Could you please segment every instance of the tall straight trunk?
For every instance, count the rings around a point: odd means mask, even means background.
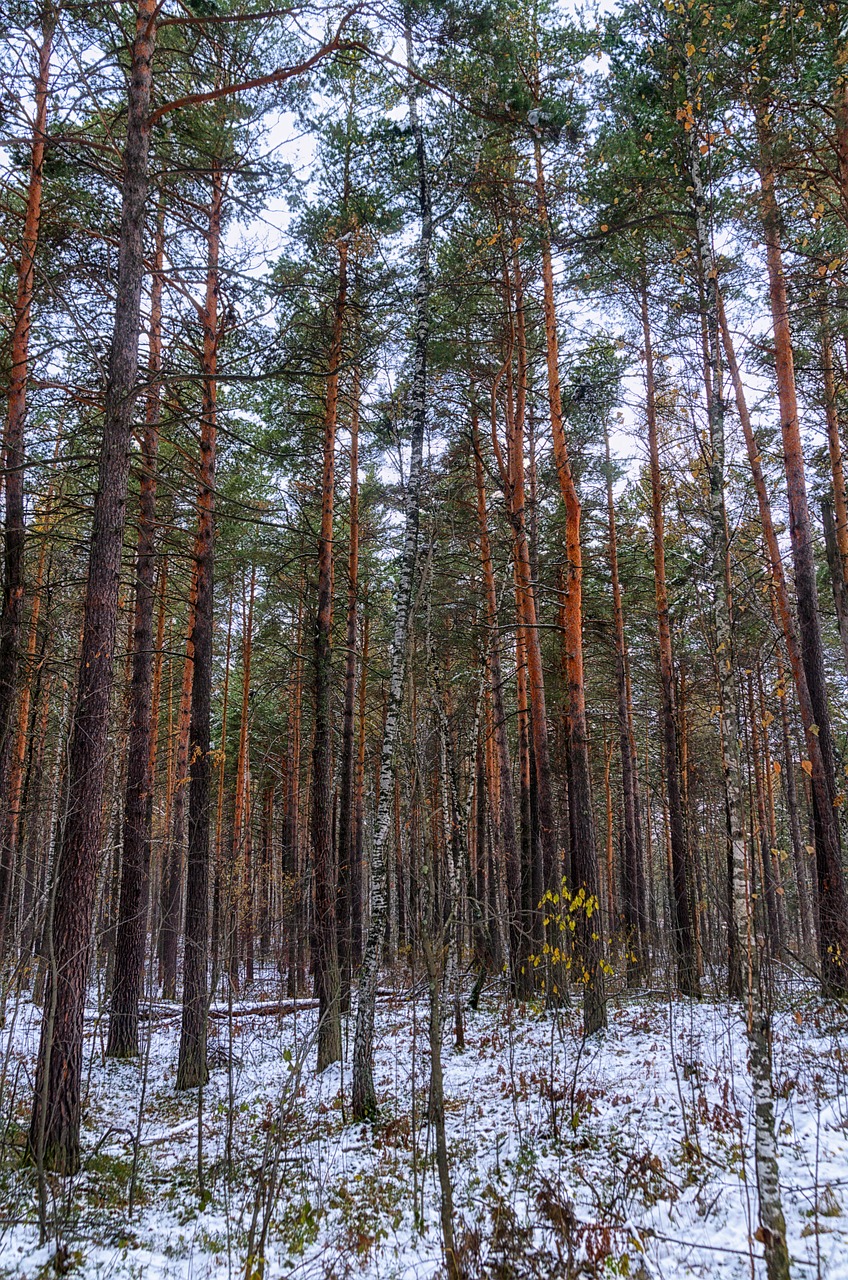
[[[677,972],[677,987],[682,994],[696,996],[700,994],[692,919],[690,878],[683,803],[680,784],[678,730],[671,628],[665,567],[664,524],[658,438],[654,363],[648,306],[647,287],[643,282],[641,290],[641,307],[646,373],[646,409],[650,457],[655,591],[661,679],[661,715],[671,858],[671,885],[672,929]]]
[[[520,906],[520,862],[514,870],[518,891],[513,888],[512,896],[506,882],[505,858],[499,847],[497,826],[501,803],[498,754],[495,736],[493,706],[490,688],[485,696],[483,738],[486,779],[486,868],[488,925],[491,936],[498,970],[503,970],[506,958],[509,976],[513,981],[512,944],[509,937],[509,923],[513,900]]]
[[[729,994],[738,1000],[743,997],[742,943],[747,925],[747,869],[740,736],[739,700],[734,659],[730,543],[725,498],[726,471],[725,407],[722,371],[717,273],[707,221],[707,204],[695,131],[686,134],[691,184],[691,199],[695,232],[704,353],[704,376],[708,418],[708,465],[713,609],[726,825],[729,909],[727,957]],[[692,90],[690,64],[686,61],[687,91]]]
[[[614,862],[614,811],[611,781],[611,769],[614,743],[612,739],[607,740],[605,718],[604,716],[603,737],[604,770],[605,826],[605,874],[602,880],[602,891],[605,887],[605,895],[606,918],[605,924],[607,933],[611,936],[618,924],[616,882]]]
[[[544,935],[540,905],[544,891],[541,861],[538,850],[537,829],[534,819],[535,804],[532,756],[531,712],[528,688],[525,631],[519,621],[516,631],[515,647],[516,661],[516,704],[518,739],[521,839],[522,943],[523,951],[519,958],[519,971],[521,991],[528,996],[533,992],[535,967],[530,956],[542,954]]]
[[[44,701],[49,702],[50,676],[44,669],[47,652],[47,636],[43,636],[42,653],[37,657],[37,621],[31,614],[27,650],[27,663],[31,676],[26,680],[22,691],[11,778],[11,800],[16,814],[11,845],[17,851],[20,847],[20,909],[18,939],[18,955],[27,965],[32,943],[32,911],[35,889],[36,868],[31,859],[31,850],[20,837],[27,834],[27,824],[22,821],[24,812],[31,800],[31,783],[39,801],[41,792],[41,775],[44,752]],[[39,614],[43,585],[43,564],[45,545],[42,544],[38,569],[34,585],[33,614]],[[29,824],[37,823],[36,811],[29,810]]]
[[[149,795],[151,842],[153,838],[154,822],[154,801],[156,770],[158,756],[162,685],[164,668],[166,619],[168,608],[168,559],[166,555],[162,557],[158,578],[159,607],[156,631],[151,707],[151,722],[148,767],[151,784]],[[148,910],[150,914],[148,927],[152,941],[156,941],[159,931],[159,894],[151,889],[158,889],[161,878],[161,852],[158,857],[153,847],[148,872]],[[166,836],[169,829],[167,821],[162,828]],[[160,840],[159,844],[160,852],[166,843]],[[144,961],[142,967],[142,984],[144,979]],[[168,788],[168,780],[166,780],[166,793]]]
[[[836,797],[834,751],[825,679],[812,533],[808,508],[803,448],[800,432],[786,282],[784,273],[770,129],[766,112],[762,108],[756,113],[761,185],[761,218],[766,249],[770,299],[775,345],[775,363],[788,500],[790,533],[802,660],[824,769],[831,810]],[[835,842],[829,833],[816,841],[819,896],[819,933],[823,993],[837,997],[848,994],[848,904],[837,825]],[[824,813],[824,798],[816,794],[815,811],[817,830],[827,831],[835,815]]]
[[[180,931],[180,902],[182,885],[185,831],[185,802],[188,771],[193,676],[194,672],[194,634],[197,594],[198,565],[195,559],[191,580],[184,660],[178,709],[173,774],[169,783],[169,790],[172,797],[171,820],[165,829],[168,840],[167,856],[162,875],[162,898],[160,932],[160,961],[162,994],[167,1000],[176,998],[178,954]]]
[[[801,947],[807,956],[815,954],[815,936],[806,861],[807,856],[802,837],[795,774],[795,763],[791,740],[786,679],[782,658],[778,648],[776,655],[778,681],[777,686],[780,708],[784,787],[798,903]],[[772,592],[772,611],[777,623],[777,611]]]
[[[503,865],[507,892],[509,952],[511,985],[516,994],[523,990],[521,975],[522,966],[527,970],[529,948],[523,943],[521,879],[521,861],[516,832],[512,772],[503,689],[496,589],[489,534],[483,467],[476,408],[472,405],[472,436],[481,560],[485,595],[488,636],[487,667],[491,697],[498,789],[498,803],[496,813],[496,846],[498,859]]]
[[[572,890],[585,895],[587,906],[580,914],[578,936],[584,970],[584,1030],[588,1036],[606,1025],[606,1008],[603,985],[603,943],[592,921],[587,903],[598,900],[599,882],[593,808],[584,679],[581,527],[582,507],[574,480],[565,435],[559,369],[558,337],[550,231],[541,145],[538,136],[534,141],[537,207],[541,237],[545,340],[549,407],[555,464],[566,517],[566,563],[563,641],[566,649],[568,668],[568,718],[569,802]]]
[[[217,163],[212,169],[207,244],[207,280],[203,315],[202,392],[198,516],[194,553],[197,570],[197,594],[195,612],[189,767],[189,824],[186,887],[182,1019],[176,1086],[180,1090],[199,1086],[207,1080],[206,1041],[208,1002],[208,905],[212,763],[210,747],[212,672],[215,504],[214,497],[217,423],[217,380],[219,275],[218,271],[224,179]]]
[[[317,1068],[319,1072],[341,1058],[341,998],[336,913],[336,882],[333,838],[332,679],[331,633],[333,609],[333,540],[336,438],[338,415],[338,388],[347,297],[348,238],[338,240],[339,272],[329,356],[324,425],[321,524],[318,552],[318,594],[314,651],[315,673],[315,707],[313,756],[312,819],[312,850],[315,893],[314,961],[319,1010]]]
[[[35,279],[35,262],[42,206],[43,168],[47,118],[47,99],[55,15],[49,0],[42,17],[42,37],[34,88],[35,108],[27,196],[12,322],[8,402],[3,445],[3,472],[5,508],[2,605],[0,609],[0,839],[0,956],[4,950],[6,925],[9,911],[15,851],[10,845],[11,829],[16,821],[10,794],[11,774],[13,770],[13,723],[18,681],[20,634],[24,592],[25,524],[24,484],[26,401],[29,376],[29,342]]]
[[[253,984],[255,975],[255,877],[253,855],[253,787],[250,771],[249,752],[246,760],[243,856],[240,883],[240,914],[239,918],[240,938],[240,952],[243,964],[245,985]]]
[[[426,663],[431,680],[431,700],[438,728],[439,753],[438,800],[436,808],[441,817],[441,832],[444,851],[445,883],[445,899],[440,941],[441,952],[445,959],[444,985],[446,993],[453,997],[455,1028],[455,1048],[460,1052],[464,1047],[464,1034],[459,977],[461,958],[461,941],[460,930],[462,845],[466,847],[465,832],[460,831],[460,819],[448,715],[438,689],[434,673],[436,669],[431,642],[429,587],[428,587]]]
[[[517,249],[513,255],[513,303],[517,373],[514,409],[511,394],[507,398],[507,464],[509,480],[508,512],[514,535],[514,554],[518,609],[523,630],[531,713],[530,724],[536,773],[535,790],[543,872],[543,888],[558,894],[561,887],[557,863],[556,835],[553,815],[552,782],[545,690],[537,603],[531,559],[525,479],[525,428],[528,382],[528,363],[523,279]]]
[[[302,740],[302,687],[303,593],[301,588],[298,594],[298,610],[295,634],[295,656],[290,695],[287,730],[287,751],[288,755],[287,786],[283,857],[284,870],[290,877],[290,918],[288,922],[288,994],[297,996],[300,972],[304,911],[304,899],[300,863],[300,783]]]
[[[843,577],[843,560],[838,529],[838,518],[835,514],[833,505],[828,497],[823,497],[821,501],[821,515],[825,538],[826,556],[831,580],[837,623],[846,667],[848,667],[848,588]]]
[[[648,929],[646,910],[646,892],[641,830],[636,741],[633,727],[632,700],[618,559],[618,549],[609,437],[605,426],[606,479],[610,569],[612,586],[615,647],[617,705],[623,800],[623,844],[624,854],[622,872],[624,922],[627,933],[628,963],[628,983],[635,984],[643,970]]]
[[[528,371],[524,315],[523,280],[517,253],[513,257],[512,279],[504,261],[504,306],[511,332],[506,362],[492,384],[491,435],[512,535],[512,553],[516,616],[516,666],[521,829],[522,926],[516,972],[522,994],[531,994],[536,966],[530,961],[531,954],[542,955],[545,947],[542,901],[546,889],[556,893],[561,885],[555,884],[556,851],[554,837],[546,704],[539,633],[526,524],[524,437]],[[504,401],[506,453],[501,448],[497,427],[497,400],[499,383],[503,372],[507,373]],[[548,963],[545,970],[549,998],[555,998],[553,976]],[[537,747],[541,754],[541,775],[536,771]],[[517,379],[513,372],[513,356],[517,349]]]
[[[252,945],[251,930],[245,927],[250,916],[251,884],[250,875],[249,724],[253,626],[256,574],[255,564],[252,568],[248,600],[244,604],[242,642],[242,694],[240,712],[234,806],[232,852],[230,863],[229,907],[230,913],[230,972],[234,989],[238,989],[239,938],[243,950]],[[251,981],[252,957],[245,957],[245,980]]]
[[[774,882],[780,945],[782,950],[787,934],[786,923],[785,900],[777,839],[777,829],[774,796],[774,762],[772,756],[768,730],[772,718],[767,710],[766,703],[762,666],[758,661],[756,665],[759,715],[762,728],[763,775],[764,780],[770,869]]]
[[[351,969],[358,969],[362,956],[363,884],[364,811],[365,754],[367,726],[366,710],[367,702],[367,681],[370,633],[370,620],[366,612],[363,624],[362,653],[359,684],[359,730],[356,769],[354,783],[354,825],[351,870]]]
[[[274,783],[266,783],[263,794],[261,835],[262,839],[262,848],[260,868],[260,958],[264,964],[270,954],[271,946],[271,926],[274,896],[273,882],[274,850],[273,834],[274,828]]]
[[[693,925],[698,978],[703,978],[705,945],[702,932],[705,901],[702,867],[696,832],[691,821],[687,821],[687,855],[690,879],[690,890],[693,896]],[[688,820],[690,813],[689,778],[690,774],[689,751],[689,719],[687,713],[686,664],[681,661],[679,665],[678,692],[677,702],[681,789],[684,814]]]
[[[126,142],[123,159],[123,178],[114,333],[109,359],[101,449],[90,542],[79,678],[68,761],[67,816],[54,875],[52,915],[48,945],[50,989],[45,1005],[29,1139],[31,1147],[45,1168],[69,1174],[78,1168],[83,1017],[100,847],[101,811],[108,760],[108,734],[118,608],[118,596],[138,358],[141,295],[144,271],[143,246],[144,211],[148,187],[148,123],[156,7],[154,0],[139,0],[131,60]]]
[[[774,527],[758,446],[755,438],[733,345],[722,301],[719,297],[719,311],[722,334],[758,501],[758,506],[771,573],[775,599],[795,685],[810,764],[816,813],[815,834],[819,884],[822,867],[841,862],[841,841],[837,814],[833,802],[835,798],[835,780],[825,761],[803,659],[799,632],[790,602],[780,547]]]
[[[819,614],[815,613],[815,634],[803,637],[804,621],[810,621],[810,599],[802,614],[798,588],[798,574],[795,570],[795,593],[798,597],[798,623],[794,617],[765,482],[760,458],[727,319],[720,299],[721,330],[751,468],[780,617],[810,761],[815,819],[816,871],[822,990],[832,994],[848,987],[843,958],[848,956],[848,900],[842,868],[842,849],[836,800],[833,746],[820,720],[824,690]],[[784,454],[793,462],[787,473],[803,485],[803,499],[807,499],[796,404],[793,429],[789,421],[783,437],[793,445],[793,452]],[[816,638],[819,642],[819,698],[813,697],[813,685],[804,655],[811,659],[811,667],[815,667]],[[781,380],[789,409],[793,403],[794,375],[788,391],[785,368]],[[779,294],[782,281],[785,304],[785,281],[780,271],[774,290]],[[790,519],[794,550],[800,534]],[[781,361],[787,361],[787,347],[781,345]],[[792,348],[789,343],[789,372],[793,371]],[[810,522],[807,511],[806,531],[810,537]],[[788,320],[784,320],[780,330],[788,330]],[[829,714],[824,701],[825,721]],[[802,581],[811,584],[802,572]],[[781,425],[785,416],[781,406]],[[781,265],[778,251],[776,265]]]
[[[775,883],[771,863],[760,735],[760,720],[755,702],[752,676],[749,671],[747,676],[748,694],[748,708],[751,749],[751,770],[754,782],[755,811],[754,844],[758,857],[759,876],[765,901],[766,914],[764,920],[770,955],[777,956],[780,951],[780,934]]]
[[[210,998],[214,999],[221,971],[221,946],[224,927],[222,922],[225,873],[223,852],[224,846],[224,811],[228,712],[234,602],[234,594],[231,590],[227,613],[227,630],[221,710],[221,736],[219,745],[218,778],[215,831],[216,835],[212,917]],[[227,885],[231,885],[231,863],[228,858]]]
[[[55,798],[51,793],[46,803],[42,803],[46,773],[49,767],[46,762],[46,738],[51,706],[52,673],[47,669],[41,682],[41,670],[33,699],[33,731],[30,735],[28,754],[26,794],[28,805],[28,820],[22,831],[21,841],[24,872],[24,882],[22,887],[20,957],[28,971],[34,940],[37,936],[40,923],[40,902],[50,840],[50,814]]]
[[[380,792],[371,865],[371,915],[363,962],[360,971],[352,1082],[352,1114],[360,1120],[375,1114],[377,1102],[373,1078],[373,1037],[378,968],[387,922],[387,886],[386,859],[390,841],[394,791],[395,755],[405,679],[406,654],[418,542],[420,495],[424,439],[427,415],[427,363],[430,322],[430,257],[433,229],[426,147],[418,109],[419,84],[410,82],[409,99],[410,125],[416,152],[420,225],[415,303],[415,339],[413,377],[410,393],[411,423],[411,448],[406,500],[405,530],[396,597],[395,625],[392,638],[388,697],[380,767]],[[407,31],[407,52],[411,64],[411,36]]]
[[[771,1065],[771,1024],[769,1014],[761,998],[751,1001],[748,1016],[748,1039],[755,1125],[755,1162],[762,1234],[768,1280],[789,1280],[791,1274],[779,1178],[778,1150],[775,1134],[774,1095]]]
[[[828,564],[830,569],[837,620],[846,666],[848,666],[848,506],[846,496],[842,446],[840,437],[832,342],[828,317],[825,311],[821,323],[821,358],[829,457],[831,468],[833,507],[825,498],[822,502],[822,514],[825,532]]]
[[[757,1172],[757,1188],[768,1280],[789,1280],[789,1258],[787,1234],[780,1194],[780,1174],[775,1136],[774,1097],[771,1075],[770,1017],[762,991],[757,947],[751,937],[751,905],[743,903],[743,890],[734,883],[733,911],[739,958],[738,965],[742,969],[742,930],[746,927],[748,990],[747,1028],[754,1106],[754,1162]],[[772,583],[778,596],[785,637],[799,687],[799,699],[808,702],[807,684],[785,583],[779,545],[776,539],[760,457],[755,440],[714,269],[712,275],[716,330],[720,330],[751,464],[767,551],[771,562]],[[816,758],[812,773],[820,779],[820,790],[825,790],[819,738],[811,732],[810,739],[815,742]],[[830,801],[825,830],[839,849],[839,834],[832,805]],[[763,868],[771,880],[771,849],[764,849]],[[756,716],[752,709],[752,730],[756,732]],[[770,884],[766,883],[766,896],[770,894]]]
[[[162,268],[164,253],[164,206],[160,207],[151,295],[148,373],[150,378],[140,462],[141,467],[131,685],[129,695],[129,725],[121,877],[107,1055],[122,1058],[138,1055],[138,1012],[145,950],[152,819],[152,795],[151,744],[154,659],[153,626],[154,609],[157,464],[161,394],[161,356]]]
[[[47,654],[47,637],[44,638],[40,660],[37,656],[40,618],[48,561],[48,546],[53,518],[54,485],[51,479],[43,508],[35,521],[40,543],[35,577],[33,583],[26,652],[26,673],[21,690],[8,784],[3,844],[10,867],[14,868],[18,859],[28,782],[34,753],[41,759],[43,755],[43,730],[36,747],[30,728],[31,711],[35,715],[34,700],[41,686],[41,676]],[[34,890],[31,867],[25,854],[22,894],[24,905],[21,955],[28,955],[32,941],[32,927],[28,918]],[[58,460],[61,443],[61,434],[57,437],[53,457],[54,463]]]
[[[424,901],[421,943],[425,964],[429,997],[429,1020],[430,1078],[428,1119],[434,1130],[435,1160],[439,1180],[440,1200],[440,1216],[447,1280],[462,1280],[463,1271],[455,1246],[453,1215],[453,1194],[450,1174],[448,1145],[446,1132],[442,1052],[444,1015],[440,992],[445,982],[443,957],[447,949],[444,928],[440,926],[434,870],[435,847],[429,858],[425,855],[423,895]],[[447,794],[442,799],[447,804]]]
[[[359,492],[358,469],[360,373],[358,366],[354,369],[350,427],[350,465],[348,587],[345,650],[344,696],[339,791],[337,876],[337,911],[338,945],[342,1009],[349,1009],[352,962],[352,863],[355,856],[354,779],[355,753],[355,717],[356,705],[359,538]]]

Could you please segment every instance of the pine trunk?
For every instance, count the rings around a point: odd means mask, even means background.
[[[148,126],[156,6],[153,0],[140,0],[131,61],[126,143],[123,158],[123,185],[114,335],[109,360],[102,439],[91,534],[78,688],[69,749],[66,819],[54,875],[52,915],[47,946],[50,989],[45,1003],[29,1139],[32,1150],[44,1167],[62,1173],[73,1173],[79,1165],[80,1094],[84,1005],[100,852],[102,802],[108,764],[108,735],[118,608],[118,591],[126,507],[132,421],[136,389],[141,296],[144,273],[143,240],[144,212],[148,186]]]
[[[366,614],[363,625],[362,658],[360,669],[359,698],[359,733],[355,782],[354,821],[354,838],[351,871],[351,963],[354,970],[358,969],[362,957],[363,885],[364,809],[365,755],[367,726],[366,713],[367,679],[370,635],[370,621]]]
[[[197,596],[198,564],[195,560],[192,570],[184,660],[178,709],[173,775],[170,780],[171,808],[171,821],[166,827],[169,843],[162,878],[162,898],[160,932],[160,957],[162,994],[165,999],[174,1000],[176,996],[185,834],[185,803],[188,772],[193,677],[194,673],[194,636]]]
[[[357,662],[358,577],[359,555],[359,496],[358,463],[360,381],[358,366],[354,374],[350,429],[350,465],[348,587],[345,651],[345,666],[338,823],[337,919],[339,964],[342,1010],[349,1010],[353,960],[352,921],[353,863],[355,856],[355,804],[354,787]]]
[[[769,290],[775,345],[775,363],[789,509],[789,520],[801,654],[818,741],[827,784],[827,798],[815,795],[816,825],[824,836],[816,841],[819,896],[819,933],[823,993],[836,997],[848,995],[848,905],[838,832],[832,809],[836,794],[833,739],[826,689],[813,542],[807,497],[805,469],[797,403],[793,352],[771,149],[771,135],[765,112],[761,108],[757,117],[761,190],[761,218],[766,249]],[[830,825],[836,826],[836,841],[830,837]]]
[[[154,661],[153,627],[154,609],[157,464],[161,392],[161,344],[162,270],[164,251],[164,208],[158,224],[151,301],[148,372],[150,380],[142,445],[131,684],[129,694],[129,724],[121,877],[107,1055],[122,1058],[138,1055],[138,1007],[141,993],[146,934],[152,819],[152,792],[151,747]]]
[[[245,969],[245,982],[252,981],[252,931],[249,924],[252,889],[250,859],[250,813],[249,726],[253,620],[256,577],[255,565],[252,569],[248,600],[243,606],[242,627],[242,694],[239,723],[239,739],[237,757],[229,893],[230,925],[230,973],[233,989],[238,991],[238,970],[240,950],[243,954]]]
[[[197,572],[189,760],[189,819],[186,888],[182,1018],[176,1086],[180,1090],[201,1086],[207,1078],[206,1043],[208,996],[209,923],[208,918],[212,760],[210,749],[210,730],[212,677],[216,434],[218,326],[218,258],[220,245],[223,184],[221,169],[214,166],[207,238],[207,276],[205,305],[203,311],[203,377],[197,532],[194,553]]]
[[[333,837],[332,680],[331,632],[333,609],[333,540],[336,436],[338,416],[338,388],[347,295],[348,239],[338,241],[339,274],[329,358],[324,424],[321,525],[318,553],[318,595],[314,651],[315,673],[315,706],[313,756],[312,819],[312,850],[315,893],[314,950],[315,979],[319,1005],[317,1068],[319,1072],[341,1058],[341,998],[336,913],[336,881]]]
[[[674,949],[677,968],[677,987],[682,994],[697,997],[700,993],[691,905],[690,875],[683,802],[680,784],[678,730],[671,629],[665,567],[664,524],[656,404],[654,364],[648,308],[647,287],[642,285],[641,304],[647,396],[646,403],[650,461],[655,590],[661,678],[661,715],[671,862],[671,899]]]
[[[17,816],[11,790],[11,776],[13,769],[13,725],[18,682],[20,633],[24,594],[25,526],[24,484],[26,405],[29,374],[29,340],[35,280],[35,261],[41,216],[48,87],[55,18],[51,8],[45,8],[38,67],[34,88],[35,110],[23,234],[12,320],[8,404],[3,444],[4,520],[3,594],[0,609],[0,839],[0,956],[4,954],[7,919],[10,907],[15,850],[10,841]]]
[[[489,535],[483,467],[476,408],[472,407],[472,434],[477,502],[477,512],[488,634],[487,668],[491,695],[498,789],[496,840],[497,858],[503,867],[507,892],[509,953],[511,985],[516,996],[524,992],[527,983],[522,980],[522,969],[527,976],[529,950],[522,926],[521,859],[516,833],[512,771],[503,692],[496,588]]]
[[[608,432],[605,428],[606,477],[610,570],[612,587],[615,648],[617,704],[623,799],[623,840],[624,854],[622,872],[624,922],[627,936],[628,965],[628,985],[635,985],[644,969],[648,929],[645,876],[642,845],[636,744],[633,726],[632,704],[621,587],[619,575],[617,535]]]
[[[544,317],[549,406],[555,463],[566,517],[566,565],[563,638],[568,662],[568,763],[572,893],[584,894],[585,904],[579,915],[578,939],[583,966],[585,1034],[590,1035],[607,1024],[603,977],[603,943],[591,919],[593,904],[598,905],[599,884],[594,817],[592,806],[583,652],[582,555],[580,530],[582,509],[571,469],[565,435],[559,372],[559,354],[550,229],[547,207],[541,143],[535,138],[536,195],[541,234]]]
[[[790,530],[795,568],[795,595],[798,601],[798,623],[793,616],[778,538],[775,533],[762,465],[724,310],[720,302],[721,331],[752,472],[776,597],[811,765],[816,836],[816,869],[822,990],[833,995],[848,990],[848,976],[844,972],[848,954],[848,900],[842,868],[842,840],[834,802],[836,798],[835,771],[826,697],[810,525],[797,406],[794,391],[794,366],[774,194],[774,173],[768,184],[763,177],[767,228],[771,246],[769,253],[770,292],[778,358],[781,429],[790,505]]]

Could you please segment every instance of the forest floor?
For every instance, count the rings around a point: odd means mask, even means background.
[[[35,1175],[21,1160],[41,1011],[24,1001],[9,1005],[0,1044],[4,1091],[0,1106],[5,1135],[0,1176],[0,1275],[33,1278],[63,1274],[99,1277],[244,1277],[249,1240],[264,1235],[265,1277],[409,1279],[443,1274],[433,1138],[427,1123],[427,1003],[401,990],[378,1004],[376,1081],[383,1111],[374,1127],[351,1123],[346,1112],[354,1019],[346,1029],[344,1068],[314,1074],[314,1008],[273,1014],[255,1010],[280,999],[270,981],[213,1023],[211,1054],[215,1066],[202,1097],[203,1191],[198,1185],[198,1094],[173,1091],[180,1025],[177,1008],[155,1004],[149,1051],[136,1063],[104,1060],[105,1024],[92,1008],[88,1017],[82,1171],[73,1179],[49,1180],[46,1211],[51,1240],[40,1246]],[[726,1002],[671,1002],[659,996],[626,996],[610,1002],[608,1031],[584,1044],[577,1005],[556,1016],[539,1007],[510,1005],[492,988],[465,1021],[465,1051],[455,1052],[447,1035],[444,1058],[447,1127],[457,1235],[468,1280],[594,1275],[764,1277],[757,1231],[751,1104],[743,1026]],[[774,1021],[774,1071],[783,1199],[795,1276],[846,1280],[848,1273],[848,1032],[845,1011],[796,992]]]

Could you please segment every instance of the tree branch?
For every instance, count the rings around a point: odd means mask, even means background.
[[[188,106],[203,104],[240,93],[281,83],[309,70],[329,54],[348,47],[341,39],[341,34],[344,27],[357,10],[358,6],[347,11],[340,23],[333,38],[316,50],[312,56],[296,66],[283,68],[252,80],[223,86],[217,89],[187,95],[163,104],[148,116],[148,127],[152,128],[163,117],[175,110]]]

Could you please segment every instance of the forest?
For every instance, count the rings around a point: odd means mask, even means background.
[[[848,14],[842,0],[479,0],[292,0],[6,0],[0,8],[0,577],[0,1277],[501,1280],[848,1277],[848,479]]]

